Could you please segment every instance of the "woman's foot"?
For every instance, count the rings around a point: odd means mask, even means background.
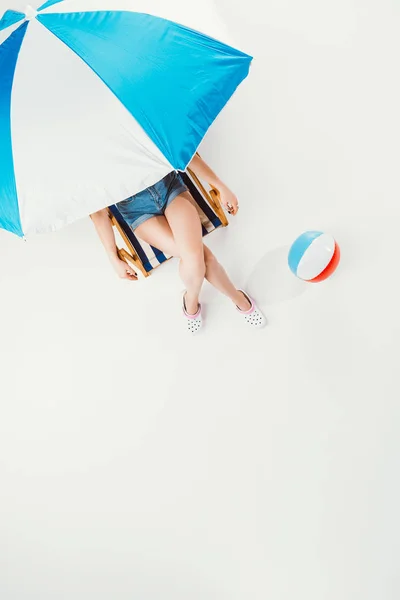
[[[241,290],[237,290],[237,292],[236,296],[233,300],[236,306],[240,311],[245,312],[251,309],[252,307],[252,303],[248,296]]]
[[[242,290],[237,291],[242,295],[238,304],[237,302],[236,308],[239,314],[244,318],[245,322],[254,328],[260,329],[266,326],[267,322],[266,318],[261,311],[256,305],[254,301]]]
[[[197,311],[193,314],[190,313],[186,304],[186,292],[184,292],[182,300],[182,307],[184,316],[186,321],[187,331],[192,334],[195,334],[199,332],[202,326],[201,304],[199,302],[197,305]]]

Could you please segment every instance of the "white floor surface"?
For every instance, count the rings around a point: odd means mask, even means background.
[[[218,0],[219,10],[242,47],[255,55],[253,73],[211,131],[201,152],[240,197],[241,212],[228,229],[210,236],[210,244],[238,285],[247,285],[269,317],[269,328],[260,332],[248,331],[228,302],[205,286],[206,326],[202,335],[189,340],[181,329],[180,290],[176,262],[164,266],[147,281],[120,283],[111,271],[88,219],[55,234],[25,242],[0,231],[1,344],[0,483],[0,596],[2,600],[393,600],[400,597],[399,461],[400,457],[399,310],[400,150],[400,92],[398,75],[400,8],[396,0],[302,0]],[[336,274],[324,284],[302,284],[291,275],[286,264],[288,246],[302,231],[317,228],[334,234],[342,249],[342,261]]]

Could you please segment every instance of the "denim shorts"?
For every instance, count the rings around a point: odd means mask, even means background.
[[[132,230],[134,230],[140,225],[152,217],[164,215],[167,206],[179,195],[188,190],[181,175],[177,172],[173,171],[157,183],[141,192],[120,202],[116,205],[121,214]]]

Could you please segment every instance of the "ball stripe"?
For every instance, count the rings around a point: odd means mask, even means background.
[[[331,235],[323,233],[311,243],[305,251],[297,267],[297,276],[306,281],[312,280],[320,274],[329,264],[332,259],[335,249],[335,243],[334,239]]]
[[[316,231],[310,231],[303,234],[297,238],[291,247],[288,258],[289,266],[293,273],[296,275],[298,274],[298,266],[304,254],[308,248],[313,242],[317,238],[322,235],[322,232]]]
[[[336,269],[340,261],[340,248],[335,241],[335,250],[333,256],[331,260],[325,269],[316,277],[313,279],[307,281],[311,283],[316,283],[324,280],[331,276]]]

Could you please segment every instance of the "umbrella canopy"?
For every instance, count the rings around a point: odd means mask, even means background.
[[[19,235],[51,231],[126,198],[157,182],[172,170],[185,170],[209,127],[241,82],[248,74],[251,57],[227,44],[224,32],[210,6],[202,0],[200,13],[193,19],[193,4],[183,0],[51,0],[36,8],[26,7],[23,12],[8,10],[0,22],[0,227]]]

